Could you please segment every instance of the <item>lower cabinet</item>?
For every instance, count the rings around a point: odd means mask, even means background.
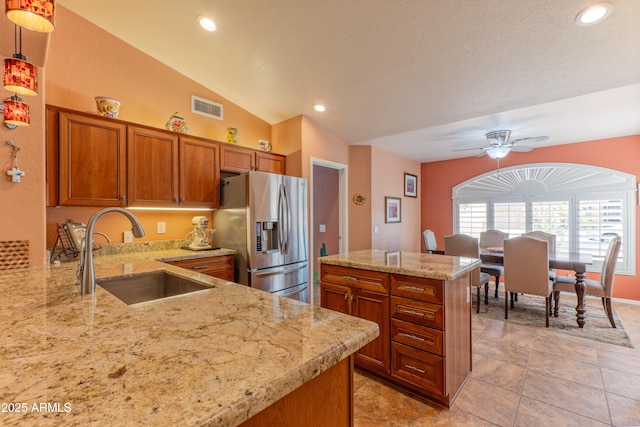
[[[234,281],[234,255],[220,255],[220,256],[174,261],[166,262],[169,264],[211,276],[230,281]]]
[[[471,327],[470,276],[466,274],[456,280],[439,280],[321,264],[321,306],[376,322],[380,329],[380,337],[361,349],[355,356],[355,365],[389,382],[448,407],[452,404],[471,372]]]

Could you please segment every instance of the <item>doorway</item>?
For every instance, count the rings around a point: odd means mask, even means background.
[[[317,260],[320,256],[348,252],[348,205],[347,201],[348,187],[347,176],[348,166],[343,164],[333,162],[315,158],[311,158],[311,172],[310,179],[311,183],[310,208],[310,252],[311,258],[309,263],[310,273],[312,280],[312,292],[310,292],[310,304],[320,305],[319,266]]]

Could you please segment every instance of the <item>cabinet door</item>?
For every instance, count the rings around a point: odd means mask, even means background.
[[[219,148],[217,144],[190,137],[180,136],[180,206],[185,207],[199,207],[216,208],[220,206],[220,185],[219,162]]]
[[[173,133],[133,126],[128,126],[127,131],[128,138],[127,142],[128,160],[128,206],[177,206],[178,202],[178,135]]]
[[[358,289],[353,291],[355,296],[355,303],[353,309],[353,314],[357,317],[372,321],[378,324],[380,330],[380,334],[376,339],[357,351],[355,357],[356,366],[361,366],[366,369],[373,370],[389,375],[391,366],[390,355],[389,311],[390,303],[390,299],[388,295]]]
[[[332,310],[347,314],[350,314],[351,296],[351,290],[347,287],[323,282],[321,285],[321,306]]]
[[[243,173],[251,170],[255,170],[255,151],[237,146],[221,144],[220,149],[221,160],[220,161],[220,170],[228,172]]]
[[[281,174],[285,174],[285,156],[263,152],[258,151],[255,153],[256,159],[256,169],[259,171],[276,173]]]
[[[96,118],[68,112],[60,112],[59,117],[60,204],[82,206],[125,206],[126,176],[126,126],[108,119]]]

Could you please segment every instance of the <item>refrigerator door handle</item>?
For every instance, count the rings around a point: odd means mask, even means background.
[[[291,214],[290,209],[289,198],[286,189],[283,184],[283,190],[285,205],[285,210],[286,224],[284,232],[285,240],[285,250],[284,252],[286,255],[289,251],[290,238],[291,230]]]
[[[294,267],[276,271],[254,271],[252,274],[256,276],[263,276],[280,275],[290,273],[301,270],[308,267],[307,263],[303,263],[305,264],[297,266]]]
[[[277,210],[278,212],[278,247],[280,254],[284,254],[283,247],[284,249],[283,222],[283,202],[284,204],[283,195],[283,189],[282,184],[279,189]]]

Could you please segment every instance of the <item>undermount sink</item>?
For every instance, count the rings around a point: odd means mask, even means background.
[[[97,284],[128,305],[180,295],[202,290],[210,289],[211,287],[198,283],[186,278],[163,271],[157,271],[151,273],[122,277],[103,279],[96,282]]]

